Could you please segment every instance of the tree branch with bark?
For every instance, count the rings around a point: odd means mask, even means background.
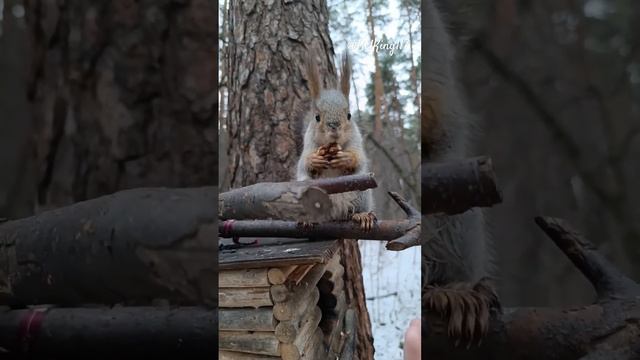
[[[336,221],[321,223],[306,223],[293,221],[271,220],[228,220],[219,224],[219,236],[224,238],[239,237],[278,237],[324,239],[341,238],[371,240],[390,240],[386,247],[390,250],[402,250],[414,245],[418,245],[420,240],[420,213],[408,203],[398,193],[388,192],[394,201],[399,205],[408,217],[406,220],[378,220],[371,231],[363,230],[360,225],[350,221]]]
[[[439,316],[429,312],[423,315],[424,349],[427,357],[435,359],[581,359],[585,360],[626,359],[640,359],[640,285],[620,272],[616,267],[596,251],[595,247],[562,220],[540,216],[534,220],[592,284],[597,294],[597,300],[591,305],[566,308],[507,308],[502,313],[494,312],[489,331],[480,344],[464,347],[456,346],[455,341],[446,335],[447,327]]]
[[[219,195],[217,187],[179,189],[143,188],[123,191],[46,212],[27,218],[0,223],[0,303],[20,306],[45,303],[72,306],[88,303],[114,304],[121,303],[145,305],[157,298],[167,299],[173,304],[189,305],[216,304],[217,259],[215,198]]]
[[[362,190],[376,186],[373,175],[348,176],[302,182],[260,183],[246,187],[235,189],[220,195],[220,218],[225,221],[219,224],[219,235],[224,238],[253,237],[326,238],[340,238],[389,241],[386,249],[398,251],[421,244],[421,214],[397,193],[389,192],[389,194],[407,216],[406,220],[378,220],[372,230],[366,231],[352,221],[325,221],[327,211],[331,205],[327,193],[335,193]],[[485,156],[465,160],[446,163],[424,163],[422,171],[422,188],[423,194],[422,215],[439,214],[456,214],[478,206],[489,206],[501,202],[501,195],[498,190],[491,160]],[[313,201],[304,198],[313,193]],[[312,220],[311,224],[306,223],[310,216]],[[251,218],[259,220],[240,220]],[[259,219],[273,218],[269,220]]]

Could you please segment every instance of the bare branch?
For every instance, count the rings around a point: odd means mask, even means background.
[[[640,357],[640,298],[639,285],[622,274],[594,249],[592,245],[565,224],[562,220],[538,217],[536,222],[592,283],[599,295],[597,302],[591,305],[568,308],[508,308],[501,313],[493,312],[489,330],[481,343],[465,347],[456,345],[456,339],[449,338],[447,334],[448,326],[439,314],[432,311],[423,311],[423,334],[423,350],[426,358],[467,359],[522,359],[576,359],[593,360],[616,359],[636,359]],[[465,315],[457,314],[459,319]]]
[[[595,247],[580,234],[574,230],[562,220],[548,217],[536,217],[535,220],[537,224],[554,242],[593,285],[598,295],[599,299],[603,299],[617,297],[627,297],[640,296],[640,286],[635,282],[623,274],[609,261],[596,251]]]

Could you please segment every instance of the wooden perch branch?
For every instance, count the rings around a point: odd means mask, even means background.
[[[597,252],[594,246],[574,230],[569,227],[565,222],[559,219],[544,217],[536,217],[536,223],[555,243],[584,275],[594,287],[598,295],[599,300],[604,300],[608,298],[629,297],[640,296],[640,286],[634,281],[623,274],[612,264],[607,259]]]
[[[113,308],[53,308],[44,310],[14,310],[0,311],[0,347],[6,350],[12,355],[20,355],[30,358],[69,358],[85,357],[93,359],[98,358],[195,358],[216,358],[218,329],[216,310],[196,307],[183,307],[174,309],[149,307],[117,307]]]
[[[494,314],[488,333],[480,346],[473,346],[468,350],[465,345],[456,347],[453,339],[447,338],[446,331],[447,327],[436,313],[424,313],[423,330],[423,349],[427,358],[438,359],[580,359],[588,360],[629,359],[640,359],[640,288],[637,283],[623,275],[607,260],[595,251],[592,245],[559,219],[538,217],[536,222],[589,280],[598,292],[598,301],[591,305],[568,308],[516,308],[506,309],[503,314]]]
[[[224,237],[276,237],[325,239],[342,238],[376,240],[391,240],[387,245],[388,250],[402,250],[411,246],[419,245],[420,239],[420,228],[421,220],[420,213],[396,193],[390,192],[389,194],[409,217],[405,220],[382,220],[377,222],[371,231],[365,231],[357,224],[351,221],[346,221],[306,224],[294,221],[270,220],[230,220],[219,224],[219,236]]]
[[[72,306],[85,303],[113,304],[123,302],[130,304],[148,304],[153,298],[165,298],[176,304],[215,305],[217,297],[214,284],[217,280],[217,244],[215,200],[217,196],[217,187],[187,189],[145,188],[123,191],[39,214],[28,218],[0,223],[0,303],[20,305],[45,303]]]
[[[442,163],[422,163],[422,213],[425,215],[441,213],[452,215],[464,212],[474,207],[487,207],[502,202],[502,197],[497,187],[491,159],[487,157],[478,157],[461,161]]]
[[[313,180],[271,183],[260,183],[249,186],[231,190],[220,194],[219,199],[219,216],[221,220],[233,219],[237,220],[246,219],[271,219],[309,221],[326,221],[331,209],[331,202],[329,198],[329,194],[351,191],[360,191],[377,187],[373,174],[365,174]]]

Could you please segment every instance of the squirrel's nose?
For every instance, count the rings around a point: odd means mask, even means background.
[[[334,130],[339,128],[340,124],[339,122],[329,122],[328,121],[327,126]]]

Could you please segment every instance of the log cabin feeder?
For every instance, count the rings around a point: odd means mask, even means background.
[[[282,359],[286,360],[350,358],[349,353],[353,351],[355,312],[349,309],[350,305],[344,291],[344,268],[338,240],[318,241],[303,241],[299,239],[273,239],[260,239],[259,245],[244,246],[222,245],[219,254],[219,360]]]

